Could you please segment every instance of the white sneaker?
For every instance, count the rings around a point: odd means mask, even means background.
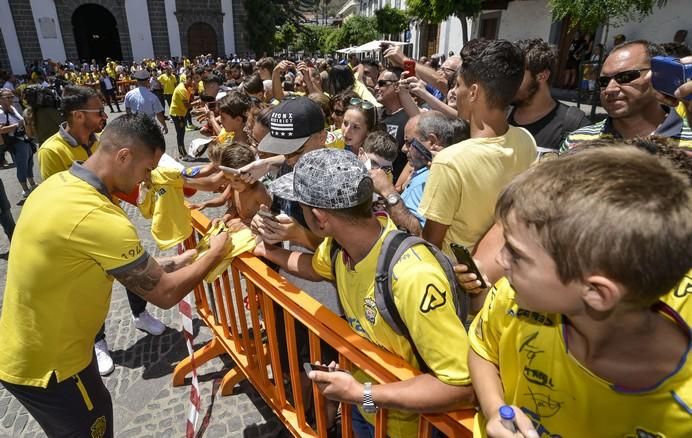
[[[138,317],[133,317],[136,328],[144,331],[152,335],[156,336],[160,335],[165,331],[166,327],[163,323],[154,317],[145,310]]]
[[[94,348],[98,364],[99,372],[101,376],[105,376],[113,372],[114,368],[114,364],[109,352],[106,340],[104,339],[95,343]]]

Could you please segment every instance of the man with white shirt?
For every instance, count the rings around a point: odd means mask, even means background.
[[[125,111],[129,114],[136,113],[143,113],[153,119],[157,119],[162,126],[163,133],[168,134],[168,130],[164,114],[164,109],[158,97],[153,92],[149,90],[149,83],[150,75],[147,70],[141,69],[135,72],[133,76],[137,81],[137,87],[126,94],[124,100]]]
[[[114,112],[112,104],[114,102],[117,108],[117,112],[121,112],[116,94],[116,80],[106,74],[105,71],[101,71],[100,76],[99,82],[102,93],[104,97],[110,108],[111,112]]]

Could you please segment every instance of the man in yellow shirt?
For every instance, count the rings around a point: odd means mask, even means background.
[[[44,181],[57,173],[70,169],[74,162],[86,161],[99,147],[97,133],[101,132],[106,124],[107,117],[100,96],[93,88],[82,86],[65,86],[61,105],[61,109],[67,119],[59,128],[58,132],[44,142],[37,152],[40,172]],[[131,309],[135,326],[139,329],[153,335],[159,335],[163,333],[166,326],[146,311],[146,301],[131,291],[127,290],[128,301]],[[108,375],[114,370],[114,364],[110,356],[105,335],[105,323],[96,335],[94,347],[101,375]]]
[[[534,139],[526,130],[508,125],[506,118],[507,109],[522,81],[524,74],[524,54],[518,46],[503,40],[474,40],[465,46],[461,54],[463,62],[458,74],[456,94],[459,117],[469,122],[471,138],[440,151],[433,160],[430,172],[418,211],[426,218],[423,237],[453,257],[450,242],[473,247],[493,223],[494,205],[502,187],[515,176],[528,168],[536,158],[536,145]]]
[[[175,87],[173,94],[169,113],[172,119],[176,132],[176,138],[179,158],[185,158],[187,154],[185,146],[186,118],[188,112],[191,108],[191,95],[190,91],[194,85],[199,81],[199,75],[195,74],[187,76],[185,82],[182,82]]]
[[[260,243],[255,252],[292,274],[313,281],[326,279],[335,281],[345,316],[356,333],[401,357],[412,366],[425,369],[417,360],[412,346],[405,337],[397,334],[380,315],[375,300],[374,282],[377,263],[385,237],[397,227],[388,217],[378,218],[372,214],[373,184],[365,167],[353,153],[341,150],[323,148],[304,154],[297,163],[293,172],[278,179],[270,187],[276,196],[299,203],[311,232],[325,239],[314,254],[288,251],[276,246]],[[473,397],[467,367],[468,338],[450,297],[452,290],[443,270],[431,252],[424,245],[414,245],[395,263],[392,290],[396,305],[419,353],[429,371],[406,381],[405,391],[400,384],[372,384],[372,378],[360,370],[353,370],[353,374],[343,373],[311,372],[309,376],[329,399],[353,404],[353,427],[357,436],[372,436],[375,412],[380,408],[388,408],[387,435],[393,438],[416,436],[418,429],[418,412],[444,411],[472,401]],[[336,242],[342,247],[332,264],[331,248]]]
[[[172,68],[169,66],[167,66],[163,74],[159,75],[157,79],[163,87],[163,93],[165,101],[167,102],[169,107],[169,112],[172,101],[172,96],[175,88],[177,84],[177,79],[173,73],[172,75]]]
[[[692,437],[692,361],[689,322],[662,300],[692,266],[692,189],[689,178],[661,159],[629,147],[614,146],[586,150],[537,165],[511,182],[498,199],[496,213],[507,242],[497,258],[507,275],[490,291],[469,332],[472,350],[468,361],[481,410],[474,436],[508,437],[596,436],[611,437]]]
[[[210,253],[191,264],[194,250],[158,262],[144,249],[134,227],[123,210],[111,201],[111,194],[117,191],[130,193],[140,182],[148,179],[165,149],[165,140],[156,122],[144,114],[120,116],[103,131],[99,149],[82,164],[76,162],[69,171],[61,172],[48,179],[28,199],[17,225],[10,254],[0,328],[3,346],[0,350],[0,383],[21,402],[49,436],[114,436],[111,398],[99,375],[92,347],[94,336],[107,317],[113,278],[143,298],[162,308],[170,308],[183,298],[225,256],[227,233],[222,233],[212,239]]]

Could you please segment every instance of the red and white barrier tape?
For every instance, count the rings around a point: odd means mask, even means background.
[[[193,337],[192,310],[192,298],[193,294],[191,291],[179,304],[179,310],[181,315],[183,326],[183,331],[187,346],[188,352],[190,356],[190,362],[192,369],[192,382],[190,394],[190,411],[187,419],[186,438],[194,438],[201,404],[200,397],[199,383],[197,375],[196,365],[194,360]],[[177,252],[181,253],[185,251],[183,246],[179,243]]]

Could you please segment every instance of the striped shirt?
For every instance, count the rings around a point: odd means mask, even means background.
[[[692,151],[692,131],[686,119],[681,118],[677,112],[667,107],[663,107],[667,114],[666,119],[654,130],[654,135],[656,135],[668,138],[672,144],[688,151]],[[608,139],[620,139],[623,137],[613,128],[611,116],[597,123],[583,127],[569,134],[559,149],[563,152],[573,148],[582,142],[591,140]]]

